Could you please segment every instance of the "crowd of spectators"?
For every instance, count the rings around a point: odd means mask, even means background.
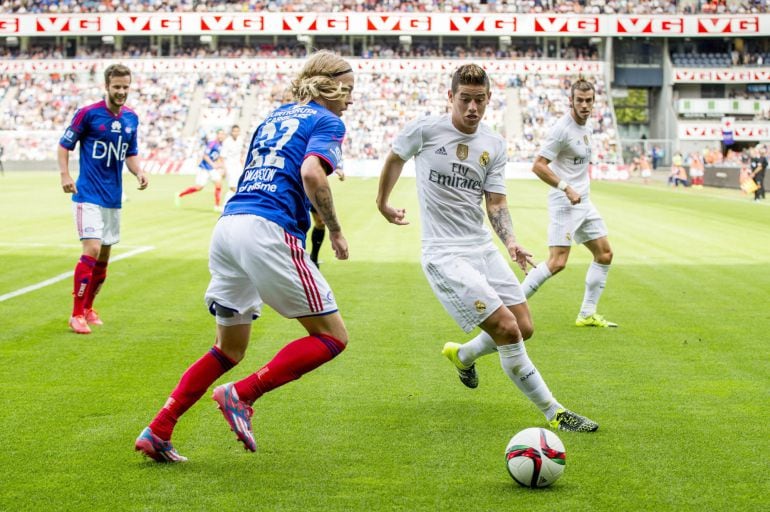
[[[518,13],[576,13],[599,14],[626,14],[723,13],[727,14],[768,12],[766,0],[489,0],[483,3],[476,0],[178,0],[2,0],[2,13],[43,13],[122,12],[253,12],[257,11],[308,12],[449,12],[470,13],[483,12]]]
[[[218,128],[228,129],[239,122],[246,133],[251,133],[262,115],[281,102],[289,78],[275,73],[225,74],[197,74],[137,74],[129,104],[138,112],[142,123],[141,152],[145,158],[184,159],[197,155],[199,142]],[[404,124],[419,116],[446,113],[447,99],[445,89],[435,85],[448,82],[441,72],[412,71],[396,74],[358,73],[355,102],[345,115],[348,132],[344,146],[345,157],[352,159],[380,159],[386,154],[395,135]],[[546,127],[567,110],[568,80],[555,76],[525,75],[513,77],[492,75],[492,103],[487,110],[486,122],[508,137],[510,160],[532,159],[544,137]],[[19,77],[1,77],[7,85],[0,107],[0,129],[54,137],[65,127],[78,107],[99,100],[103,94],[99,78],[92,72],[79,75],[27,75]],[[603,82],[598,80],[594,124],[595,132],[595,155],[600,162],[613,160],[608,155],[615,131],[609,112]],[[44,152],[21,152],[20,158],[52,158]],[[507,105],[511,87],[516,87],[519,104]],[[506,116],[512,120],[522,126],[506,126]],[[518,108],[521,116],[511,115]]]
[[[344,56],[367,58],[483,58],[541,60],[546,58],[544,49],[528,40],[514,41],[510,47],[503,49],[498,48],[496,39],[491,39],[489,44],[479,44],[478,40],[469,45],[465,42],[461,44],[446,43],[442,46],[437,45],[435,38],[414,38],[412,46],[402,46],[396,37],[374,39],[370,45],[354,54],[354,49],[348,44],[341,41],[330,43],[319,41],[313,44],[313,48],[329,50]],[[181,45],[172,47],[164,57],[190,58],[300,58],[306,55],[308,49],[294,38],[284,38],[276,42],[272,38],[254,39],[249,43],[220,42],[215,49],[203,43]],[[145,43],[131,43],[117,51],[114,46],[101,43],[82,44],[76,49],[74,58],[89,59],[157,58],[161,56],[157,46],[151,46],[149,40]],[[32,45],[27,48],[0,46],[0,59],[64,59],[67,51],[60,45]],[[599,60],[597,47],[577,44],[565,45],[552,53],[554,59],[577,61]]]

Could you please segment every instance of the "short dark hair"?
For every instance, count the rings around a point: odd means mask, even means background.
[[[596,91],[594,85],[590,82],[581,77],[572,84],[571,88],[570,97],[573,98],[576,90],[582,91],[584,92],[589,91],[593,92],[595,98]]]
[[[456,93],[460,85],[484,85],[488,92],[490,88],[490,82],[487,73],[479,66],[475,64],[467,64],[459,67],[453,74],[451,84],[451,89],[452,93]]]
[[[121,64],[113,64],[106,68],[105,72],[104,70],[105,85],[109,86],[111,78],[114,77],[128,76],[131,77],[131,73],[130,69],[126,66]]]

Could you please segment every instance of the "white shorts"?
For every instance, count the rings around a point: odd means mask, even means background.
[[[573,242],[577,244],[582,244],[608,235],[606,225],[598,212],[589,199],[583,197],[578,205],[565,204],[564,199],[560,197],[556,201],[549,197],[549,207],[550,223],[548,231],[548,247],[559,246],[571,246]]]
[[[490,243],[481,247],[449,252],[432,250],[424,251],[422,257],[423,270],[434,293],[449,314],[465,332],[469,332],[484,321],[501,306],[510,306],[527,302],[524,293],[516,276],[508,263],[494,244]]]
[[[287,233],[275,223],[254,215],[227,215],[219,219],[214,230],[210,247],[209,264],[211,279],[205,295],[205,301],[211,312],[215,312],[215,304],[235,314],[231,319],[217,313],[217,324],[232,325],[249,323],[260,315],[264,303],[268,305],[285,317],[290,318],[325,315],[337,311],[337,304],[326,280],[305,252],[299,239]]]
[[[227,183],[229,188],[236,188],[238,184],[238,181],[243,171],[243,167],[240,162],[236,161],[232,162],[227,161],[225,166],[226,170],[226,175]]]
[[[209,171],[198,167],[198,170],[195,182],[197,186],[201,187],[205,187],[207,183],[211,182],[213,183],[220,182],[222,178],[222,173],[220,169],[214,169]]]
[[[89,239],[96,239],[101,240],[102,245],[109,246],[116,244],[120,241],[120,225],[121,209],[117,208],[107,208],[91,203],[79,203],[75,202],[73,205],[73,213],[78,236],[80,240]]]
[[[647,178],[651,177],[652,174],[650,169],[648,168],[643,168],[641,171],[641,175],[643,178]]]

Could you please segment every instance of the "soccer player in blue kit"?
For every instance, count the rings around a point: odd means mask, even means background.
[[[248,450],[257,451],[251,425],[252,405],[260,396],[296,379],[329,361],[344,350],[348,341],[348,334],[329,285],[305,251],[305,235],[310,225],[309,206],[313,205],[327,226],[332,247],[337,259],[348,259],[348,245],[338,221],[327,176],[338,167],[346,128],[340,117],[352,102],[354,73],[346,61],[330,52],[320,51],[310,57],[292,84],[292,96],[296,102],[282,105],[267,116],[254,133],[235,195],[228,201],[213,233],[209,256],[210,282],[204,298],[216,321],[216,344],[187,369],[165,404],[136,440],[134,449],[159,462],[182,462],[187,460],[172,447],[171,436],[179,417],[195,403],[217,379],[241,361],[249,344],[252,322],[260,316],[265,303],[285,317],[298,320],[309,334],[287,344],[258,371],[239,381],[214,388],[213,396],[230,427]]]
[[[79,109],[60,140],[57,154],[62,190],[72,195],[74,217],[78,234],[82,244],[82,254],[74,270],[74,302],[69,324],[74,333],[87,334],[91,332],[89,325],[102,325],[102,320],[93,308],[94,299],[106,278],[111,247],[120,240],[120,215],[122,203],[122,173],[124,164],[138,180],[138,190],[144,190],[148,185],[148,180],[140,165],[137,144],[138,115],[125,105],[131,83],[131,70],[124,65],[116,64],[108,67],[104,72],[106,95],[104,100]],[[69,153],[80,142],[79,174],[76,183],[69,173]]]

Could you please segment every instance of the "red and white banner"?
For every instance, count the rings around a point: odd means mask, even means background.
[[[704,140],[723,141],[723,125],[719,122],[714,122],[708,123],[692,121],[679,121],[678,126],[678,138],[681,140]],[[732,129],[733,133],[732,137],[734,141],[770,141],[770,122],[761,123],[747,122],[732,122]]]
[[[134,72],[143,74],[156,73],[235,72],[254,72],[284,74],[292,74],[298,71],[304,63],[304,59],[228,58],[195,59],[175,58],[147,59],[141,58],[123,60]],[[565,61],[489,60],[474,59],[474,61],[486,69],[493,78],[504,75],[534,73],[575,75],[573,74],[598,75],[604,73],[604,63],[595,61]],[[457,68],[459,60],[435,59],[369,59],[349,58],[348,61],[355,71],[366,73],[442,73],[449,74]],[[25,73],[50,74],[78,73],[104,69],[116,61],[95,59],[68,59],[64,60],[0,60],[0,73],[17,74]]]
[[[678,68],[673,71],[673,83],[770,83],[770,68],[766,68],[746,69],[714,68],[707,69],[691,68]]]
[[[199,35],[204,34],[265,35],[419,35],[614,36],[636,35],[670,37],[758,36],[770,35],[770,14],[752,15],[624,15],[433,13],[295,13],[291,12],[219,13],[157,13],[34,14],[0,14],[0,36],[73,35]]]

